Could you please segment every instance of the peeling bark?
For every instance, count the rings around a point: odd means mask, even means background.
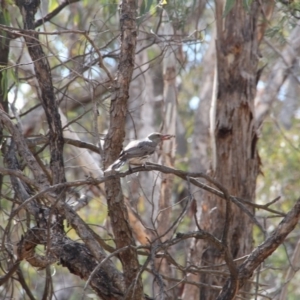
[[[276,229],[272,233],[269,238],[255,249],[252,252],[246,260],[242,263],[238,269],[239,288],[242,288],[251,277],[256,268],[282,244],[287,236],[296,226],[300,218],[300,199],[298,199],[296,203],[286,216],[280,223]],[[225,284],[220,294],[217,298],[217,300],[228,300],[233,299],[232,283],[231,279],[228,279]]]
[[[121,30],[121,50],[116,81],[113,81],[110,111],[110,127],[104,144],[105,153],[104,166],[106,167],[112,163],[120,154],[122,148],[122,144],[125,134],[125,129],[127,110],[127,104],[129,96],[129,87],[133,72],[135,55],[137,30],[136,19],[136,0],[123,0],[121,4],[120,18]],[[105,184],[107,198],[108,210],[117,248],[121,248],[129,246],[126,250],[120,252],[119,257],[123,267],[126,290],[125,299],[143,299],[143,292],[142,282],[139,274],[139,263],[136,250],[131,246],[135,246],[135,241],[133,237],[132,230],[128,221],[128,212],[125,203],[119,179],[113,179]]]
[[[223,13],[223,5],[216,0],[217,37],[216,44],[218,76],[218,86],[216,120],[215,134],[216,140],[216,160],[217,164],[214,178],[224,186],[229,193],[250,201],[254,201],[256,180],[259,170],[259,160],[256,145],[257,141],[256,128],[254,120],[254,99],[256,92],[256,77],[258,58],[257,21],[259,14],[259,2],[254,0],[248,12],[243,6],[243,1],[237,1],[224,20]],[[220,202],[218,198],[205,193],[202,208],[202,215],[199,227],[210,232],[216,237],[223,241],[233,259],[244,255],[250,252],[252,248],[252,226],[244,215],[241,215],[239,209],[229,203]],[[202,265],[211,265],[223,263],[223,255],[219,250],[209,244],[203,244],[205,249],[202,255]],[[222,277],[213,277],[208,274],[203,274],[199,280],[203,283],[214,285],[223,285]],[[203,287],[200,292],[200,300],[216,299],[219,292]],[[237,288],[236,274],[231,272],[231,291],[234,295]]]
[[[27,232],[22,238],[18,245],[18,258],[21,260],[26,259],[31,265],[42,269],[56,261],[69,270],[73,274],[85,280],[89,279],[90,275],[97,266],[97,262],[84,244],[78,243],[66,238],[62,232],[57,232],[56,241],[52,246],[52,257],[50,260],[48,256],[44,256],[36,254],[35,251],[36,246],[40,244],[45,245],[47,244],[47,230],[39,227],[34,227],[27,231]],[[122,300],[124,296],[111,279],[111,274],[106,273],[102,268],[97,271],[91,279],[90,284],[92,287],[102,299],[109,300]]]
[[[70,271],[84,279],[88,278],[100,261],[102,266],[90,281],[90,284],[100,297],[104,299],[124,299],[124,279],[122,275],[114,266],[110,260],[106,258],[106,254],[100,245],[102,241],[82,220],[65,202],[65,187],[61,185],[50,193],[45,192],[41,198],[43,198],[43,208],[38,202],[38,208],[32,204],[37,203],[33,201],[27,205],[28,211],[34,215],[37,226],[28,230],[26,236],[19,242],[19,259],[26,259],[31,265],[43,268],[59,259],[62,264],[68,267]],[[31,171],[35,179],[33,186],[39,193],[48,188],[50,184],[65,184],[65,179],[63,155],[63,148],[64,142],[60,117],[57,104],[55,98],[49,63],[38,39],[38,33],[34,31],[34,17],[40,3],[39,1],[20,1],[17,4],[23,17],[24,27],[27,31],[25,38],[29,53],[32,59],[38,84],[39,95],[46,117],[49,128],[49,139],[51,160],[50,165],[52,176],[49,181],[43,170],[29,149],[20,129],[13,125],[8,115],[0,110],[0,118],[3,125],[7,128],[16,144],[19,153]],[[67,220],[83,240],[84,244],[75,243],[65,237],[63,229],[63,219]],[[20,180],[13,178],[12,183],[20,203],[27,201],[30,197],[25,186]],[[47,252],[45,256],[37,255],[34,250],[37,244],[45,245]],[[17,165],[13,160],[7,163]],[[18,170],[18,167],[10,167],[14,170]],[[34,237],[30,234],[35,231]]]
[[[31,247],[20,248],[19,259],[25,259],[29,258],[29,262],[38,267],[45,267],[54,261],[53,254],[57,261],[63,256],[65,265],[69,266],[75,263],[73,255],[68,255],[61,250],[58,255],[56,252],[58,244],[63,250],[65,245],[72,243],[70,239],[65,239],[61,224],[62,218],[64,217],[80,237],[84,243],[79,247],[84,247],[84,251],[89,254],[82,262],[76,261],[79,265],[83,263],[88,264],[88,259],[91,259],[89,272],[91,273],[96,265],[94,262],[101,262],[105,260],[102,264],[102,268],[98,272],[105,273],[109,283],[122,295],[125,289],[124,280],[122,274],[116,269],[111,260],[107,259],[105,252],[100,246],[101,240],[83,221],[74,211],[71,207],[64,203],[63,199],[56,200],[51,192],[45,192],[37,199],[41,198],[51,205],[55,205],[55,209],[56,215],[52,214],[52,209],[44,206],[42,207],[34,201],[27,203],[27,209],[35,217],[37,225],[36,230],[43,235],[37,235]],[[14,172],[12,181],[13,187],[18,198],[21,203],[28,201],[29,197],[28,190],[35,189],[37,193],[43,191],[49,187],[48,182],[44,180],[40,180],[43,174],[42,170],[27,147],[25,140],[18,128],[14,126],[6,114],[0,110],[0,120],[7,130],[8,129],[18,149],[20,155],[31,169],[35,177],[35,181],[28,180],[28,184],[33,183],[30,189],[24,184],[22,175],[19,179]],[[18,165],[13,152],[12,146],[6,157],[6,162],[10,170],[18,170]],[[49,252],[50,258],[37,256],[33,248],[38,244],[46,245]],[[97,280],[97,286],[93,286],[91,281],[91,285],[97,292],[100,297],[102,297],[101,288],[102,284],[107,285],[107,283]],[[82,278],[86,278],[83,267],[78,267],[76,275]],[[123,296],[119,298],[104,298],[107,299],[123,299]],[[52,215],[52,219],[48,217]],[[47,243],[44,239],[47,238]]]

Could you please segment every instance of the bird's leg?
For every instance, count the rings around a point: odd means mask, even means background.
[[[136,168],[132,168],[130,164],[129,165],[129,172],[132,174]],[[137,177],[139,173],[140,172],[138,172],[134,174],[136,175]]]
[[[146,159],[142,165],[142,168],[143,166],[146,170],[147,166],[152,162],[148,159],[147,160]]]
[[[133,173],[133,168],[132,170],[130,163],[129,166],[129,172],[132,173]]]

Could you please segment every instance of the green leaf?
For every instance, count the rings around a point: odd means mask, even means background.
[[[250,9],[251,3],[252,5],[253,0],[243,0],[243,6],[246,11],[249,11]]]
[[[151,7],[153,3],[153,0],[146,0],[142,2],[140,9],[140,14],[141,16],[149,12]]]
[[[48,9],[50,12],[54,10],[57,6],[57,1],[50,0],[48,3]]]
[[[138,26],[143,22],[146,16],[151,9],[153,4],[153,0],[146,0],[142,2],[140,9],[140,13],[138,18],[137,19]]]
[[[225,6],[223,16],[226,17],[229,12],[230,12],[234,5],[236,0],[227,0]]]

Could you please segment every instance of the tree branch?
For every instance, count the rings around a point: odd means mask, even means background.
[[[35,20],[34,26],[35,28],[38,27],[47,22],[57,15],[60,11],[68,5],[74,3],[81,1],[79,0],[66,0],[63,2],[51,12],[44,17],[36,21]]]
[[[282,244],[289,233],[294,229],[298,222],[300,218],[300,198],[299,198],[293,208],[289,212],[283,219],[268,239],[252,251],[248,258],[239,266],[238,272],[239,288],[241,288],[252,275],[256,268],[268,257]],[[225,300],[233,299],[228,296],[232,294],[231,286],[233,280],[228,279],[223,288],[217,300]]]
[[[26,42],[30,56],[33,62],[36,75],[39,85],[42,105],[44,109],[49,129],[49,140],[51,160],[50,161],[50,166],[52,173],[52,177],[53,183],[58,183],[65,182],[64,164],[63,155],[63,147],[64,145],[63,134],[60,117],[58,110],[58,105],[56,101],[53,86],[50,66],[38,38],[38,34],[34,30],[32,33],[28,33],[24,38]],[[30,30],[35,29],[34,16],[37,11],[40,1],[38,0],[33,0],[28,5],[27,1],[21,0],[17,0],[16,3],[19,8],[23,18],[24,28]],[[57,194],[63,193],[63,190],[58,190]]]
[[[122,144],[125,134],[125,126],[127,111],[127,103],[129,96],[129,88],[134,67],[137,31],[136,16],[136,0],[122,0],[120,7],[120,13],[121,41],[120,58],[118,67],[117,78],[112,84],[112,91],[110,111],[110,125],[104,147],[105,154],[104,161],[104,167],[110,165],[119,155],[122,148]],[[132,231],[128,222],[128,213],[122,192],[120,182],[118,178],[114,178],[107,182],[105,186],[107,195],[108,213],[110,217],[116,244],[118,249],[130,246],[119,254],[120,259],[122,263],[126,287],[127,290],[124,299],[139,300],[143,298],[143,288],[141,279],[139,275],[139,263]]]

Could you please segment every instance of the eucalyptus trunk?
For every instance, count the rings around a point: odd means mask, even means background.
[[[212,159],[214,168],[211,175],[226,188],[229,194],[254,202],[256,182],[259,171],[259,159],[257,151],[257,136],[254,117],[254,99],[256,94],[258,54],[257,21],[259,13],[259,6],[258,1],[253,1],[250,8],[246,9],[243,5],[243,1],[235,1],[234,5],[224,18],[223,6],[219,1],[215,1],[217,26],[216,50],[217,58],[217,96],[214,132],[216,151]],[[226,244],[230,251],[233,259],[238,258],[250,253],[253,247],[252,230],[252,224],[250,220],[237,206],[227,203],[216,196],[205,192],[203,197],[201,218],[199,222],[201,228],[208,231]],[[212,270],[221,270],[212,266],[224,263],[224,255],[214,247],[204,242],[201,258],[202,265],[210,265]],[[224,276],[213,276],[207,272],[200,276],[200,282],[211,285],[224,286]],[[200,299],[207,300],[217,298],[219,291],[208,287],[202,287],[200,291]],[[249,290],[249,286],[244,286],[244,290]],[[247,208],[254,213],[252,207]]]

